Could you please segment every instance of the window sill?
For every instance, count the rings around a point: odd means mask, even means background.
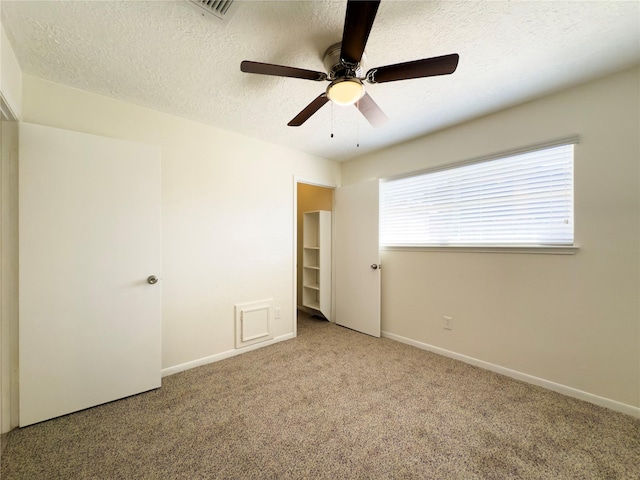
[[[573,255],[579,250],[579,246],[478,246],[474,246],[471,245],[467,246],[388,246],[380,247],[380,251],[408,251],[431,252],[466,253],[498,253],[521,254],[540,254],[563,255]]]

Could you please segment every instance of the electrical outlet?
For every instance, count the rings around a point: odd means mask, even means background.
[[[453,318],[449,316],[444,316],[443,319],[443,328],[447,330],[453,330],[453,322],[452,324]]]
[[[277,319],[281,318],[281,309],[280,307],[276,307],[274,310],[275,319]]]

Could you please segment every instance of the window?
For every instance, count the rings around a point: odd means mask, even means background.
[[[559,145],[475,162],[449,168],[382,182],[380,200],[380,242],[383,247],[488,247],[573,246],[573,142],[567,142]]]

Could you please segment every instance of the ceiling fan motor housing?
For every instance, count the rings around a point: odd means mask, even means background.
[[[362,78],[363,74],[363,70],[361,64],[365,61],[365,56],[363,53],[362,60],[355,71],[349,71],[349,69],[343,65],[340,59],[341,47],[341,43],[339,42],[334,44],[327,49],[323,56],[323,63],[330,79],[333,79],[347,77],[355,77]]]

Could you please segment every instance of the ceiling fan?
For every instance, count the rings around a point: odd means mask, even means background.
[[[456,70],[459,58],[458,53],[373,68],[363,76],[360,64],[362,60],[366,43],[381,1],[348,0],[342,42],[333,45],[324,53],[323,62],[328,73],[272,64],[249,61],[241,61],[241,72],[331,82],[325,92],[321,94],[288,123],[289,126],[300,126],[329,101],[339,105],[355,105],[372,126],[377,127],[387,122],[388,118],[365,90],[364,81],[371,84],[450,74]]]

